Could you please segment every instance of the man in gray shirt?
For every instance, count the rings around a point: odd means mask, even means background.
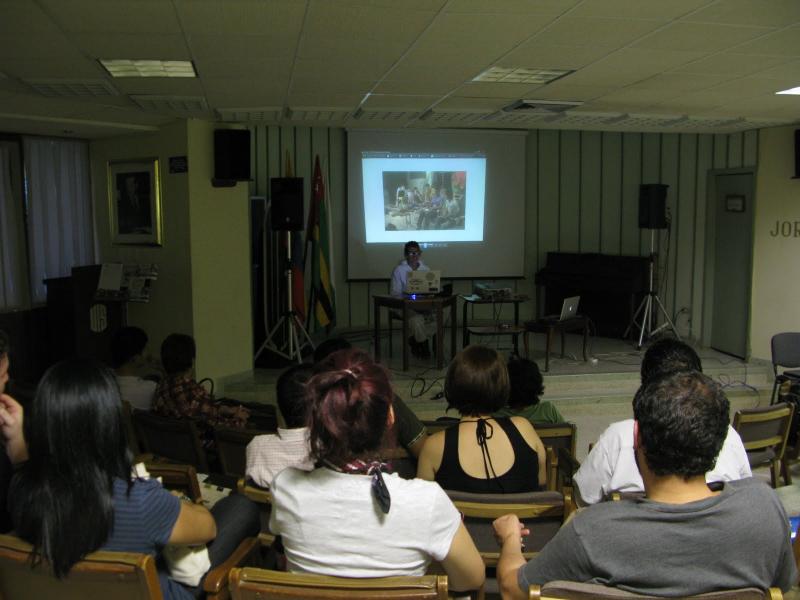
[[[513,514],[495,520],[495,533],[502,547],[497,572],[503,599],[526,599],[529,585],[558,580],[599,583],[633,592],[661,596],[686,596],[722,589],[779,587],[786,592],[797,580],[787,516],[772,488],[752,479],[720,483],[710,487],[703,475],[712,468],[727,433],[730,404],[721,389],[709,378],[697,372],[683,372],[657,379],[640,388],[634,399],[634,446],[647,498],[602,503],[589,507],[565,525],[536,558],[526,563],[521,553],[520,538],[530,533]]]

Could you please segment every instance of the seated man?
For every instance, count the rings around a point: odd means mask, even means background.
[[[22,430],[23,412],[22,406],[13,398],[5,393],[5,388],[9,378],[8,372],[10,367],[10,340],[4,331],[0,330],[0,441],[4,447],[0,449],[0,533],[7,533],[13,528],[7,506],[9,486],[14,472],[14,466],[27,460],[27,451]]]
[[[422,262],[421,257],[422,252],[419,245],[416,241],[408,241],[404,247],[405,259],[394,268],[391,279],[390,294],[396,297],[402,297],[406,289],[409,273],[413,271],[428,271],[429,267]],[[429,312],[415,312],[409,319],[409,327],[413,335],[408,340],[413,355],[422,358],[430,358],[428,339],[436,332],[436,326]]]
[[[534,425],[543,423],[548,424],[564,423],[565,419],[551,402],[541,402],[540,397],[544,391],[543,378],[537,364],[533,361],[512,354],[509,358],[507,366],[510,386],[510,392],[507,405],[495,413],[494,417],[515,416],[521,416],[527,419]]]
[[[579,505],[596,504],[612,492],[641,492],[645,489],[637,465],[634,451],[633,420],[629,419],[611,424],[602,434],[574,477],[576,485],[576,499]],[[645,353],[641,367],[641,385],[646,385],[657,378],[680,371],[701,371],[701,361],[695,351],[685,343],[671,338],[664,338],[652,344]],[[737,432],[729,425],[725,440],[716,461],[706,475],[706,481],[728,481],[746,478],[752,475],[745,449]]]
[[[277,404],[284,421],[285,428],[278,427],[276,434],[260,435],[253,438],[246,448],[246,475],[258,485],[264,487],[270,487],[275,476],[287,467],[294,467],[306,471],[314,470],[314,463],[309,456],[308,428],[306,424],[307,407],[305,386],[313,372],[313,365],[299,364],[291,367],[282,373],[276,383]]]
[[[157,383],[140,377],[142,369],[145,365],[144,352],[148,342],[148,338],[144,330],[138,327],[128,326],[117,330],[111,339],[111,354],[112,364],[120,390],[121,399],[130,403],[132,408],[142,410],[150,410]]]
[[[527,599],[529,585],[561,580],[604,584],[640,594],[679,596],[746,587],[790,589],[798,577],[791,546],[789,520],[774,490],[752,478],[708,486],[704,475],[711,470],[728,431],[729,403],[723,392],[711,379],[697,372],[680,372],[656,380],[640,388],[634,399],[634,447],[647,497],[596,504],[579,513],[563,527],[535,558],[526,563],[521,552],[521,537],[529,533],[514,515],[504,515],[494,522],[495,533],[502,548],[497,570],[503,599]]]

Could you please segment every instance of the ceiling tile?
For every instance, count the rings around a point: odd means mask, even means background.
[[[247,0],[174,0],[183,30],[188,34],[229,35],[260,35],[275,36],[285,39],[296,39],[300,33],[306,8],[305,3],[294,0],[270,0],[270,2]]]
[[[82,33],[72,36],[78,46],[90,56],[100,59],[153,59],[176,60],[188,60],[192,58],[183,36],[174,34],[143,33],[135,34]]]
[[[638,82],[632,86],[629,86],[623,89],[628,90],[632,88],[654,90],[661,90],[667,92],[675,92],[696,91],[708,88],[726,81],[731,78],[726,75],[695,74],[687,73],[670,72],[656,75],[648,79]]]
[[[509,99],[496,98],[462,97],[451,96],[436,105],[436,109],[473,110],[479,109],[489,111],[499,110],[510,103]]]
[[[293,39],[259,35],[194,34],[188,37],[188,45],[193,56],[199,59],[238,58],[244,60],[258,59],[285,60],[291,62],[295,55],[295,45]]]
[[[108,33],[181,33],[181,27],[172,4],[161,0],[71,0],[67,3],[63,0],[39,0],[58,25],[66,32],[93,32],[102,31]]]
[[[699,10],[686,19],[695,22],[725,24],[782,27],[788,24],[800,22],[800,4],[795,0],[770,0],[768,4],[761,0],[726,0],[722,2],[714,2],[709,6]]]
[[[440,98],[437,96],[411,96],[405,95],[401,96],[393,95],[370,95],[362,106],[365,109],[388,109],[423,110],[436,102]]]
[[[206,86],[206,97],[210,107],[215,108],[238,108],[272,106],[284,106],[286,91],[286,85],[252,85],[246,81],[212,80]]]
[[[450,92],[461,85],[461,80],[451,81],[437,77],[421,77],[413,79],[399,80],[389,79],[381,81],[374,89],[374,93],[391,94],[401,94],[424,95],[429,94],[441,96]]]
[[[600,46],[608,48],[617,48],[626,46],[642,36],[653,31],[663,24],[658,21],[635,19],[613,18],[581,18],[565,17],[534,38],[538,44],[547,45]]]
[[[307,77],[296,76],[292,78],[292,92],[303,94],[309,94],[316,93],[321,96],[329,94],[355,94],[363,96],[372,89],[373,82],[370,80],[353,80],[334,77],[330,75],[326,77]]]
[[[693,52],[671,51],[656,51],[652,50],[627,48],[614,53],[599,61],[580,70],[564,79],[574,85],[619,86],[624,86],[642,80],[647,79],[664,71],[672,69],[700,57],[701,53]]]
[[[378,42],[410,44],[422,33],[436,15],[436,11],[410,10],[402,3],[379,7],[363,3],[353,4],[334,2],[311,2],[302,35],[309,41],[329,39],[373,41]]]
[[[51,78],[55,77],[84,78],[109,77],[107,73],[97,61],[83,58],[75,58],[71,60],[49,59],[12,59],[5,57],[0,57],[0,70],[10,76],[28,79],[33,78]]]
[[[310,93],[301,93],[293,92],[288,95],[287,103],[289,107],[296,106],[319,106],[321,105],[333,107],[346,107],[354,110],[360,103],[363,98],[363,94],[327,94],[323,99],[320,94]]]
[[[737,46],[736,52],[748,54],[760,54],[780,56],[800,57],[800,26],[795,26],[767,35],[757,40]]]
[[[706,52],[714,52],[729,48],[771,32],[770,28],[727,25],[718,25],[681,22],[671,24],[635,43],[633,47],[657,50],[676,50]]]
[[[677,67],[673,71],[679,73],[688,73],[702,75],[720,75],[732,77],[744,76],[752,73],[761,72],[777,65],[784,64],[792,59],[785,57],[781,57],[721,52]]]
[[[248,59],[226,58],[221,57],[212,59],[195,60],[195,67],[198,74],[204,82],[210,79],[240,79],[244,82],[263,80],[288,80],[291,72],[291,63],[287,61],[252,58]]]
[[[38,59],[45,60],[55,58],[62,60],[81,60],[85,58],[70,40],[61,34],[33,35],[25,33],[0,34],[0,55],[4,60],[11,59]]]
[[[161,95],[201,96],[204,92],[202,84],[199,79],[185,78],[114,78],[113,85],[123,93],[127,94],[144,95],[148,94]]]
[[[578,69],[604,57],[614,50],[612,48],[601,46],[585,46],[545,45],[535,39],[516,48],[501,59],[498,64],[505,67],[522,66],[536,68]]]
[[[455,13],[461,12],[472,13],[536,14],[540,14],[557,16],[571,9],[582,0],[537,0],[533,2],[529,0],[494,0],[490,2],[483,0],[451,0],[447,3],[446,12]]]
[[[351,63],[344,61],[330,61],[319,59],[297,59],[293,71],[295,78],[306,79],[334,80],[344,78],[357,77],[361,80],[373,82],[378,80],[385,72],[388,67],[380,57],[366,57],[356,70]]]
[[[614,88],[607,86],[589,86],[575,85],[571,84],[565,80],[560,80],[535,90],[528,94],[527,98],[531,99],[554,100],[579,101],[588,101],[611,92]]]
[[[2,19],[0,19],[0,34],[17,34],[26,33],[44,35],[60,34],[56,25],[48,15],[36,4],[27,0],[7,0],[2,3]]]
[[[527,97],[528,94],[542,87],[541,85],[501,83],[468,82],[455,91],[454,95],[462,97],[505,98],[520,98]]]
[[[609,18],[622,17],[633,19],[646,19],[666,21],[674,19],[691,12],[708,3],[708,0],[637,0],[633,2],[629,0],[595,0],[582,3],[569,15],[579,17],[605,17]]]

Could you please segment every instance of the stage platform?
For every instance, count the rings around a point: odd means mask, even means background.
[[[580,461],[586,455],[588,447],[610,423],[632,416],[631,400],[639,385],[639,372],[643,351],[638,351],[632,343],[617,339],[590,338],[588,354],[597,361],[583,362],[581,350],[581,336],[567,333],[565,358],[560,358],[560,343],[556,340],[550,359],[550,371],[544,374],[545,393],[542,400],[552,401],[567,420],[576,423],[578,431],[577,457]],[[731,403],[731,418],[737,409],[768,404],[773,380],[771,364],[767,361],[753,360],[746,362],[711,349],[694,346],[703,362],[704,372],[723,385]],[[446,369],[434,369],[434,360],[411,359],[408,371],[401,371],[400,335],[395,332],[391,357],[388,351],[388,335],[383,335],[382,362],[390,370],[395,390],[422,419],[434,419],[445,414],[457,416],[454,410],[446,413],[446,400],[433,397],[442,390]],[[275,403],[274,384],[282,369],[259,369],[227,378],[219,383],[225,396],[246,401]],[[360,330],[342,334],[355,345],[373,353],[371,331]],[[508,335],[482,338],[481,342],[507,355],[513,351]],[[531,358],[544,367],[544,335],[530,335]],[[445,357],[449,360],[449,331],[446,336]],[[460,330],[456,350],[461,350]]]

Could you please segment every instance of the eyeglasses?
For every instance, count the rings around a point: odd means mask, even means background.
[[[422,254],[422,252],[420,251],[408,251],[406,254],[410,256],[418,256]]]

